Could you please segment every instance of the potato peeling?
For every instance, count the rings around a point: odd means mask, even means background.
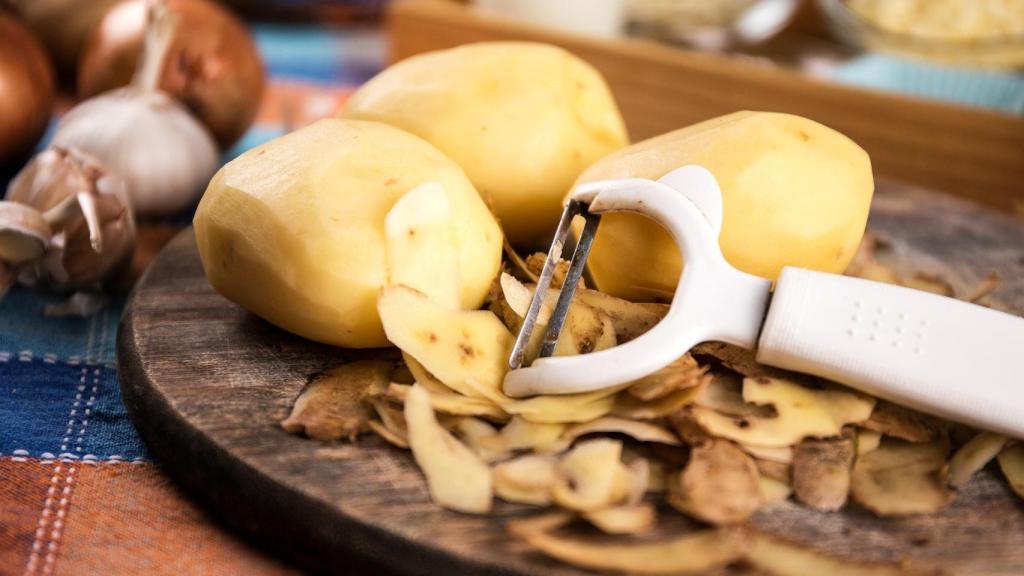
[[[745,416],[772,417],[775,413],[773,406],[760,406],[746,402],[743,398],[743,377],[731,372],[720,372],[713,375],[701,392],[693,401],[696,405],[711,409],[723,414],[735,416]]]
[[[753,460],[732,443],[726,440],[715,440],[709,444],[692,448],[689,463],[674,481],[670,482],[669,503],[692,517],[717,525],[739,523],[761,508],[762,501],[758,470]]]
[[[302,434],[316,440],[335,440],[343,438],[354,440],[357,435],[368,429],[369,412],[361,400],[368,389],[386,387],[393,363],[384,361],[372,360],[352,362],[326,371],[314,377],[300,394],[293,406],[290,416],[281,422],[281,427],[289,433]]]
[[[951,487],[958,488],[966,484],[976,472],[982,468],[1000,453],[1008,441],[1006,437],[993,433],[983,432],[978,434],[957,450],[949,462],[948,482]]]
[[[583,518],[600,530],[608,534],[640,534],[651,531],[656,524],[657,516],[654,506],[650,504],[636,504],[609,508],[582,514]]]
[[[739,417],[724,415],[706,408],[694,407],[694,413],[697,423],[711,434],[730,439],[748,446],[779,447],[790,446],[807,437],[825,437],[838,435],[846,424],[862,422],[870,417],[875,402],[872,398],[849,392],[834,390],[813,390],[786,380],[763,377],[745,379],[743,385],[743,400],[754,404],[774,406],[777,415],[773,417],[761,417],[753,416]]]
[[[498,318],[488,311],[465,311],[446,308],[432,301],[424,294],[403,286],[390,286],[383,288],[378,298],[378,311],[388,339],[420,363],[440,381],[460,394],[491,399],[503,396],[500,386],[507,368],[506,362],[514,339]]]
[[[617,341],[614,326],[610,317],[576,299],[570,305],[568,314],[555,348],[555,356],[566,355],[583,354],[616,346]],[[509,307],[516,315],[520,321],[525,317],[536,287],[523,285],[507,273],[503,273],[500,278],[502,293]],[[537,328],[533,334],[527,353],[527,359],[532,360],[537,355],[547,322],[560,292],[556,289],[549,289],[546,295],[537,320]]]
[[[789,446],[779,447],[749,446],[740,444],[740,447],[746,452],[752,456],[759,459],[786,464],[792,463],[794,456],[794,448]]]
[[[832,438],[822,440],[808,439],[801,442],[795,448],[792,465],[793,490],[797,499],[812,508],[823,511],[832,511],[840,509],[846,502],[850,487],[850,477],[854,459],[854,443],[848,438]]]
[[[947,488],[946,459],[949,444],[944,440],[928,443],[912,443],[895,439],[884,439],[878,448],[858,459],[851,475],[851,495],[859,504],[881,516],[897,516],[933,513],[943,508],[953,500],[954,493]]]
[[[398,448],[405,449],[409,449],[408,439],[407,436],[401,436],[397,434],[380,421],[374,420],[370,420],[367,424],[370,430],[376,434],[382,439]]]
[[[566,429],[562,437],[568,440],[572,440],[585,435],[596,433],[611,433],[622,434],[643,442],[656,442],[664,444],[677,446],[681,444],[679,438],[667,429],[650,423],[615,417],[603,417],[592,421],[574,425]]]
[[[931,442],[937,438],[942,426],[941,422],[935,418],[880,399],[876,404],[870,418],[861,424],[865,428],[878,432],[882,434],[911,442]]]
[[[677,412],[685,406],[693,402],[700,394],[707,380],[696,387],[680,389],[665,396],[651,401],[644,401],[630,394],[620,394],[615,401],[611,413],[615,416],[640,420],[650,420],[665,417]]]
[[[631,384],[627,390],[629,394],[643,401],[650,401],[662,398],[676,391],[700,386],[710,379],[706,375],[707,367],[700,367],[690,354],[685,354],[671,364]]]
[[[431,403],[435,411],[453,415],[470,416],[482,416],[497,420],[507,419],[508,415],[497,406],[484,398],[464,396],[443,387],[439,389],[432,387],[428,384],[420,383],[430,393]],[[386,394],[390,400],[403,404],[411,385],[389,383]]]
[[[635,303],[594,290],[588,289],[582,289],[575,292],[580,301],[603,313],[610,318],[620,344],[633,339],[647,331],[659,322],[665,315],[670,307],[666,304],[654,303]]]
[[[487,513],[491,508],[493,492],[491,470],[473,452],[454,437],[438,423],[431,405],[429,394],[420,386],[414,385],[407,396],[404,411],[409,433],[409,444],[416,462],[426,477],[431,497],[437,505],[454,510],[472,513]]]
[[[432,404],[436,410],[444,413],[460,415],[487,416],[499,421],[506,420],[509,416],[490,397],[463,395],[444,384],[411,356],[403,351],[403,360],[414,382],[422,385],[431,395]],[[400,395],[406,392],[399,388],[392,388],[389,384],[389,389],[393,394]],[[496,398],[504,398],[500,393],[494,393],[489,395]]]
[[[491,462],[506,458],[515,451],[531,450],[537,453],[559,453],[568,448],[570,441],[561,437],[566,428],[565,424],[540,423],[532,422],[519,417],[513,417],[501,430],[491,434],[478,434],[470,443],[484,459]]]
[[[719,342],[706,342],[694,347],[691,353],[699,359],[703,357],[709,357],[725,368],[747,377],[784,377],[787,373],[782,370],[760,364],[756,360],[754,352],[737,346]]]
[[[753,568],[775,576],[805,576],[816,575],[839,576],[937,576],[943,572],[936,570],[924,571],[913,568],[905,563],[873,563],[840,558],[827,555],[807,546],[795,543],[762,533],[753,533],[745,559]]]
[[[495,495],[507,501],[542,506],[551,504],[551,492],[559,477],[557,469],[558,459],[554,456],[526,455],[497,464],[493,470],[493,476]]]
[[[449,248],[456,245],[458,240],[449,199],[442,186],[434,181],[419,185],[405,193],[394,205],[385,217],[386,266],[389,284],[404,285],[419,291],[438,304],[453,309],[461,309],[461,291],[457,253]]]
[[[380,421],[371,420],[367,423],[373,431],[387,441],[400,448],[409,448],[408,437],[408,430],[402,410],[396,408],[380,398],[372,398],[368,401],[375,411]]]
[[[621,442],[609,439],[596,439],[580,443],[562,458],[557,468],[560,477],[553,488],[552,495],[555,501],[564,508],[585,512],[598,510],[612,506],[622,500],[627,494],[628,474],[620,459],[622,450]]]
[[[858,458],[878,448],[882,438],[882,433],[872,430],[864,429],[858,429],[856,435],[856,450]]]
[[[1017,442],[1003,449],[998,456],[998,462],[1003,473],[1012,490],[1020,497],[1024,500],[1024,444]]]
[[[761,498],[763,506],[771,506],[786,501],[792,493],[792,487],[787,483],[772,477],[762,475],[759,479],[759,485]]]
[[[726,566],[741,559],[745,554],[748,541],[742,531],[729,529],[709,529],[683,535],[665,541],[616,543],[598,540],[590,540],[569,536],[559,536],[545,530],[521,531],[517,534],[534,547],[552,557],[577,566],[591,569],[642,574],[671,574],[675,575],[704,574],[712,570]]]
[[[516,400],[509,399],[502,404],[502,408],[508,413],[517,415],[527,420],[540,423],[570,423],[587,422],[606,415],[615,408],[618,388],[585,393],[551,396],[536,396],[528,399]]]
[[[907,564],[872,564],[836,557],[750,529],[744,523],[759,510],[770,515],[772,507],[800,505],[823,512],[839,511],[851,499],[875,515],[884,517],[937,512],[947,505],[987,462],[996,457],[1012,489],[1024,498],[1024,446],[991,433],[979,433],[827,382],[758,364],[752,352],[721,343],[704,343],[663,369],[632,383],[588,393],[511,398],[501,390],[513,338],[534,288],[506,274],[494,283],[490,310],[459,310],[442,284],[428,284],[429,294],[405,285],[386,286],[379,295],[378,308],[387,337],[402,350],[403,362],[354,362],[324,373],[311,382],[282,426],[315,438],[338,440],[369,430],[396,447],[409,448],[425,477],[433,502],[442,507],[470,513],[489,513],[494,498],[552,513],[510,521],[509,531],[546,555],[587,569],[652,574],[724,573],[865,575],[920,574]],[[626,301],[580,286],[557,354],[586,353],[633,339],[661,320],[668,306]],[[391,211],[392,226],[415,226],[423,247],[446,234],[443,204],[416,212],[400,202]],[[666,537],[657,533],[675,512],[719,528]],[[412,239],[395,237],[390,253],[413,255],[418,249]],[[412,270],[390,277],[414,286],[429,270]],[[410,206],[432,194],[429,185],[406,195]],[[520,276],[531,280],[537,257],[520,263]],[[948,435],[963,445],[950,457]],[[453,263],[437,262],[433,270],[450,270]],[[554,290],[541,317],[550,314]]]

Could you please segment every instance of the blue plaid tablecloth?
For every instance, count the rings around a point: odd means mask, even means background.
[[[226,531],[177,491],[150,457],[128,418],[120,396],[115,363],[115,336],[127,294],[112,294],[107,308],[88,318],[46,318],[44,308],[67,297],[14,287],[0,303],[0,574],[280,574],[291,569],[251,548]],[[296,126],[334,113],[351,90],[379,70],[385,58],[381,33],[370,29],[259,25],[252,27],[268,68],[270,78],[257,123],[225,159],[282,133],[285,116]],[[189,213],[172,220],[175,226],[188,225]]]

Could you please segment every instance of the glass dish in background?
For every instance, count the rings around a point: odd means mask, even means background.
[[[673,43],[682,43],[698,49],[710,51],[722,51],[763,42],[781,32],[790,22],[800,5],[801,0],[627,0],[628,27],[631,34],[650,37]]]
[[[817,0],[833,33],[843,41],[862,49],[890,53],[952,65],[1010,70],[1024,70],[1024,0]]]

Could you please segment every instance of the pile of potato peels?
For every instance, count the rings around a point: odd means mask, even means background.
[[[660,371],[625,386],[590,393],[515,399],[502,394],[501,385],[513,339],[525,315],[544,256],[538,253],[524,260],[507,249],[506,269],[494,286],[488,310],[464,311],[438,304],[439,298],[396,284],[383,289],[377,306],[389,340],[402,350],[403,362],[374,360],[349,363],[316,376],[299,397],[283,429],[319,440],[351,439],[370,430],[397,448],[409,449],[426,478],[434,503],[459,512],[483,514],[491,510],[494,498],[537,507],[546,513],[511,522],[508,531],[547,555],[583,568],[651,574],[699,573],[739,564],[755,573],[857,575],[925,574],[908,563],[878,564],[841,559],[769,535],[743,524],[753,513],[791,498],[822,512],[839,510],[851,500],[881,517],[934,513],[946,507],[975,473],[995,457],[1014,492],[1024,498],[1024,444],[987,432],[979,432],[880,400],[827,381],[757,364],[751,352],[720,343],[704,343]],[[628,302],[581,286],[572,304],[555,354],[583,354],[615,346],[638,336],[659,321],[669,306]],[[849,272],[854,275],[955,295],[941,279],[919,275],[904,279],[874,257],[880,242],[869,234]],[[659,501],[710,527],[667,538],[641,537],[658,525]],[[558,290],[549,293],[529,355],[534,355]],[[587,537],[560,528],[581,521],[613,537]],[[998,280],[992,277],[966,298],[978,302],[994,289]],[[566,267],[562,261],[554,285],[561,283]]]

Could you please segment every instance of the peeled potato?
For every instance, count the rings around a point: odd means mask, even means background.
[[[637,177],[657,179],[686,164],[701,164],[713,173],[722,191],[723,220],[719,242],[725,257],[736,269],[774,280],[786,265],[830,272],[842,272],[855,253],[864,231],[873,190],[871,166],[867,153],[846,136],[809,119],[780,113],[736,112],[640,142],[596,162],[579,177],[579,183],[611,178]],[[682,265],[678,249],[665,230],[645,217],[632,214],[612,214],[604,216],[587,263],[600,291],[638,302],[673,293]]]
[[[369,81],[347,101],[343,116],[386,122],[425,138],[461,165],[481,194],[490,202],[512,244],[540,246],[548,241],[562,210],[561,200],[579,174],[590,164],[628,143],[624,123],[605,81],[593,67],[561,48],[543,44],[520,42],[491,42],[466,45],[416,56],[395,64]]]
[[[377,310],[377,294],[388,281],[385,223],[388,212],[407,192],[425,183],[435,183],[444,191],[454,226],[454,242],[447,249],[456,256],[461,305],[466,308],[479,307],[500,267],[502,237],[501,230],[460,167],[424,140],[385,124],[352,120],[326,119],[252,149],[225,165],[211,180],[194,219],[196,236],[206,275],[218,292],[281,328],[313,340],[346,347],[376,347],[388,345]],[[447,283],[451,279],[438,274],[435,281]]]

